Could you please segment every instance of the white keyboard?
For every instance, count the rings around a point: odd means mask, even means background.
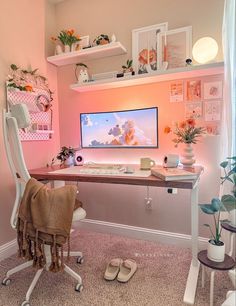
[[[85,168],[85,167],[81,169],[80,168],[79,173],[84,174],[93,174],[102,175],[106,175],[113,174],[111,175],[120,174],[124,172],[124,168],[119,169],[111,168]]]

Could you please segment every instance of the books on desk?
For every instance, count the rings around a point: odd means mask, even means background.
[[[196,179],[198,175],[195,173],[178,168],[165,168],[161,166],[157,167],[155,167],[151,168],[151,171],[152,175],[156,176],[165,181],[172,181],[191,180]]]

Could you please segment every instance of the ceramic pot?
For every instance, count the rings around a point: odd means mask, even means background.
[[[183,165],[183,166],[187,167],[191,167],[195,162],[193,150],[192,145],[191,143],[186,143],[183,152],[181,160],[180,160]]]
[[[230,224],[231,226],[236,227],[236,209],[234,209],[230,211],[229,214],[229,218]]]
[[[215,245],[211,243],[211,240],[209,240],[208,243],[207,251],[207,255],[208,259],[209,259],[216,262],[223,262],[225,257],[225,245],[222,241],[222,245]]]
[[[56,45],[55,50],[55,55],[58,55],[63,53],[63,51],[61,45]]]
[[[74,156],[69,156],[65,161],[64,165],[65,164],[67,166],[73,166],[74,164]]]
[[[64,45],[64,52],[66,53],[70,52],[70,48],[71,49],[69,45]]]

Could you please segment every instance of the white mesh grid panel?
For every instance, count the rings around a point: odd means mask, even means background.
[[[48,93],[41,89],[34,89],[34,92],[30,92],[20,91],[14,90],[7,88],[7,97],[8,105],[11,104],[25,103],[30,113],[31,121],[31,125],[25,133],[22,129],[19,132],[21,141],[33,141],[37,140],[39,141],[46,140],[50,139],[52,134],[46,131],[52,129],[52,110],[45,112],[39,110],[36,104],[36,100],[38,95],[42,94],[48,97]],[[29,132],[33,124],[37,124],[38,128],[37,127],[37,132]]]

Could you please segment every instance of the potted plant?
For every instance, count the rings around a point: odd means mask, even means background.
[[[201,136],[206,133],[206,129],[203,127],[197,127],[197,125],[195,119],[191,118],[188,119],[180,122],[175,122],[174,127],[172,128],[168,126],[165,127],[164,132],[166,134],[168,134],[172,132],[175,136],[175,138],[171,140],[175,143],[175,147],[178,147],[179,143],[184,143],[185,145],[184,151],[182,154],[181,162],[184,166],[188,167],[192,166],[195,162],[192,144],[196,144]]]
[[[214,220],[214,224],[213,228],[208,224],[204,224],[204,226],[208,227],[210,231],[211,235],[211,237],[208,244],[207,251],[207,257],[211,260],[216,262],[220,262],[224,261],[225,253],[225,243],[220,240],[221,238],[221,232],[222,230],[220,222],[220,217],[221,211],[225,211],[224,205],[223,204],[220,199],[216,198],[213,198],[210,204],[201,204],[199,205],[202,211],[207,214],[212,215]]]
[[[65,47],[65,52],[75,51],[74,50],[76,49],[72,47],[74,46],[75,48],[75,43],[81,40],[79,36],[74,34],[76,32],[72,29],[68,30],[63,30],[59,33],[58,38]]]
[[[98,36],[94,39],[93,44],[94,45],[104,45],[110,43],[110,41],[109,36],[105,34],[102,34]]]
[[[232,183],[233,187],[231,191],[232,194],[226,194],[222,196],[221,200],[224,206],[229,213],[229,222],[231,226],[236,227],[236,156],[232,156],[234,157],[228,157],[226,161],[224,161],[219,165],[223,168],[224,172],[224,176],[221,179],[221,184],[222,184],[226,182]]]
[[[125,74],[133,74],[133,70],[132,63],[133,65],[133,60],[129,60],[129,58],[126,63],[126,65],[122,65],[124,75]]]
[[[224,260],[224,256],[225,248],[224,243],[220,240],[221,236],[220,213],[222,211],[228,211],[230,215],[229,216],[229,221],[231,226],[236,226],[236,156],[232,157],[228,157],[226,161],[223,161],[220,165],[224,171],[224,176],[221,177],[221,184],[228,182],[233,184],[232,194],[226,194],[221,197],[221,200],[216,198],[212,199],[211,204],[200,204],[200,208],[204,213],[213,215],[214,219],[214,225],[215,229],[213,230],[209,224],[203,224],[208,227],[209,227],[212,237],[209,242],[207,253],[208,258],[214,261],[221,262]]]
[[[59,160],[60,160],[61,165],[67,165],[69,166],[74,165],[74,161],[75,151],[77,150],[73,149],[75,148],[63,146],[58,154],[56,158]]]

